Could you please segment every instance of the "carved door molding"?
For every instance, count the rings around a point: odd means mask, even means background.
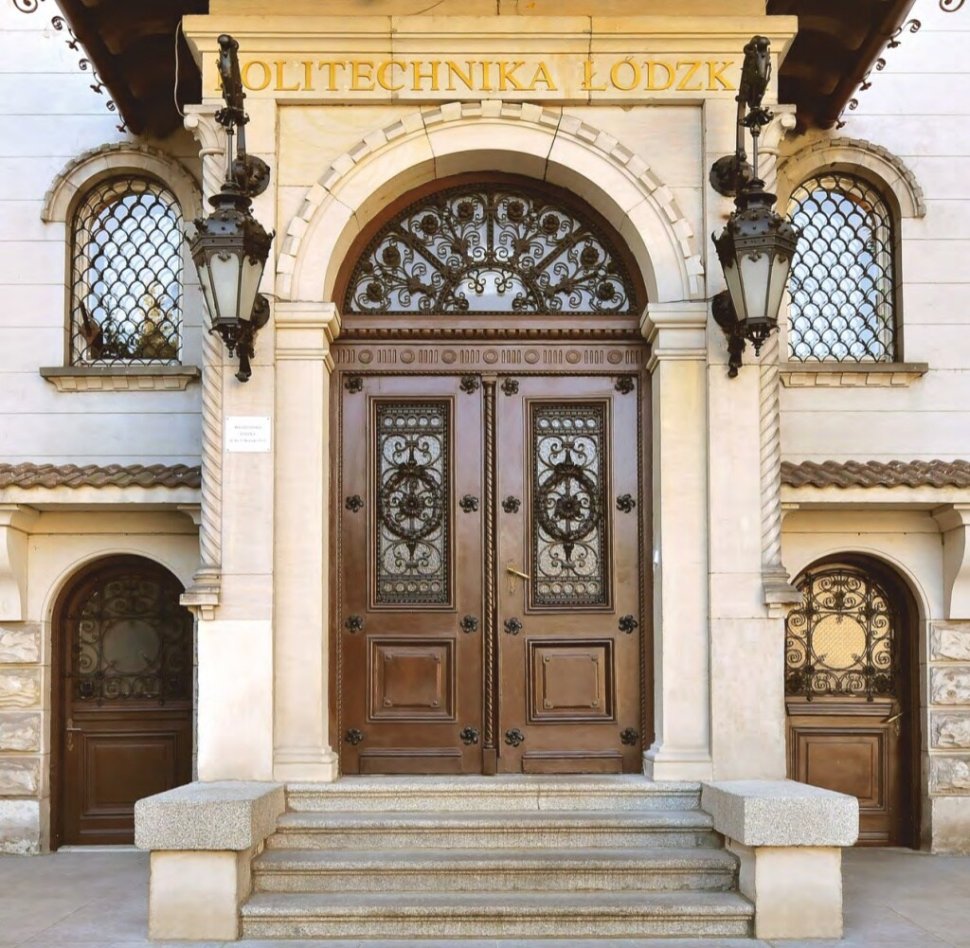
[[[332,726],[344,773],[639,772],[651,735],[649,675],[651,607],[640,560],[649,523],[649,491],[643,454],[649,442],[641,372],[645,348],[640,344],[587,342],[368,343],[341,340],[334,347],[332,627]]]

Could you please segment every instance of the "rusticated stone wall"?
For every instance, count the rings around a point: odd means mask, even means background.
[[[970,796],[970,622],[935,622],[932,629],[928,693],[930,709],[930,796]]]
[[[45,795],[44,760],[42,633],[39,623],[22,622],[0,625],[0,853],[35,853],[41,848],[42,799]]]

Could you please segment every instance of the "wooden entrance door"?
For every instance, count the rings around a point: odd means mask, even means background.
[[[803,605],[791,611],[787,621],[787,697],[789,774],[793,779],[858,797],[860,810],[859,845],[916,845],[918,830],[915,752],[918,747],[916,711],[919,707],[913,673],[914,612],[908,596],[889,571],[865,560],[823,563],[810,568],[796,583],[804,598]]]
[[[55,723],[55,788],[58,801],[54,814],[53,845],[133,843],[134,835],[134,805],[137,800],[191,781],[192,765],[193,622],[190,613],[179,605],[182,584],[164,568],[139,557],[119,557],[101,561],[81,575],[63,595],[56,613],[54,665],[60,692]]]
[[[387,375],[357,371],[337,372],[338,398],[335,514],[339,526],[335,550],[337,726],[341,735],[341,767],[345,773],[639,772],[641,761],[644,614],[640,581],[643,517],[639,382],[634,376],[545,374]],[[339,362],[357,360],[348,348],[337,353]]]

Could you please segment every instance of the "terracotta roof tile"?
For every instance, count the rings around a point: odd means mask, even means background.
[[[92,487],[164,487],[169,488],[186,487],[197,488],[201,486],[201,470],[199,466],[175,465],[87,465],[83,466],[24,463],[18,465],[0,464],[0,488],[15,487],[26,489],[67,487],[71,488]]]
[[[840,488],[859,487],[970,487],[970,460],[930,461],[910,461],[868,462],[852,461],[841,462],[827,461],[820,463],[805,461],[797,464],[790,462],[782,462],[782,483],[791,487],[836,487]]]

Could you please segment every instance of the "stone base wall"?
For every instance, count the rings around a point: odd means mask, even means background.
[[[939,621],[932,624],[928,676],[928,698],[930,723],[928,741],[929,790],[931,825],[931,846],[934,852],[970,852],[970,621]]]
[[[47,812],[47,782],[44,778],[49,769],[43,722],[43,690],[44,673],[41,625],[36,622],[17,622],[0,625],[0,853],[39,853],[43,834],[42,814]]]

